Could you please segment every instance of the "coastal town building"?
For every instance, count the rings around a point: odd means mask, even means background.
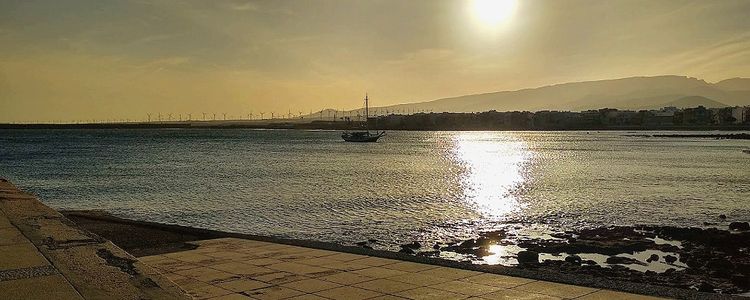
[[[428,130],[576,130],[599,129],[663,129],[716,128],[739,129],[750,126],[750,106],[741,107],[709,108],[702,106],[690,108],[679,108],[670,106],[659,109],[638,111],[607,108],[596,110],[588,110],[579,112],[546,110],[534,112],[506,112],[490,111],[478,113],[419,113],[410,115],[394,114],[382,116],[369,120],[371,126],[383,129]]]

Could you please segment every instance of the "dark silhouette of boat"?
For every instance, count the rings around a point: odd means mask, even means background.
[[[369,99],[366,94],[365,101],[365,131],[346,131],[342,133],[342,138],[347,142],[377,142],[378,139],[386,135],[386,131],[378,132],[370,132],[368,124],[369,114]]]
[[[358,131],[356,132],[345,132],[341,135],[343,139],[348,142],[375,142],[381,137],[385,136],[385,131],[372,133],[367,131]]]

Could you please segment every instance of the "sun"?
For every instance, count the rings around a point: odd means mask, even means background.
[[[515,12],[518,2],[517,0],[472,0],[472,6],[473,14],[476,19],[484,25],[489,26],[494,26],[508,22]]]

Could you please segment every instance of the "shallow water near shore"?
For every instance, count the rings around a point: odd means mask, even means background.
[[[430,246],[437,242],[454,242],[476,237],[479,232],[513,224],[522,237],[542,237],[554,231],[598,226],[643,224],[685,226],[700,226],[705,222],[715,222],[720,213],[732,220],[750,221],[750,156],[740,150],[750,147],[750,141],[695,138],[648,138],[625,132],[392,132],[376,145],[343,143],[338,132],[320,131],[221,129],[159,129],[155,130],[0,130],[0,174],[23,188],[38,194],[45,203],[59,209],[101,209],[128,218],[237,232],[352,244],[374,238],[373,247],[398,251],[398,245],[416,240]],[[498,257],[484,263],[513,263]]]

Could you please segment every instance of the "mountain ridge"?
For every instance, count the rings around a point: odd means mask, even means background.
[[[408,103],[372,108],[377,110],[400,111],[468,112],[495,110],[499,111],[582,110],[604,108],[637,109],[653,109],[660,105],[672,103],[682,103],[678,100],[688,97],[694,97],[691,103],[707,106],[721,106],[750,105],[750,78],[734,78],[711,83],[699,78],[676,75],[662,75],[658,76],[640,76],[602,80],[560,83],[533,88],[527,88],[509,91],[498,91],[442,98],[422,102]]]

